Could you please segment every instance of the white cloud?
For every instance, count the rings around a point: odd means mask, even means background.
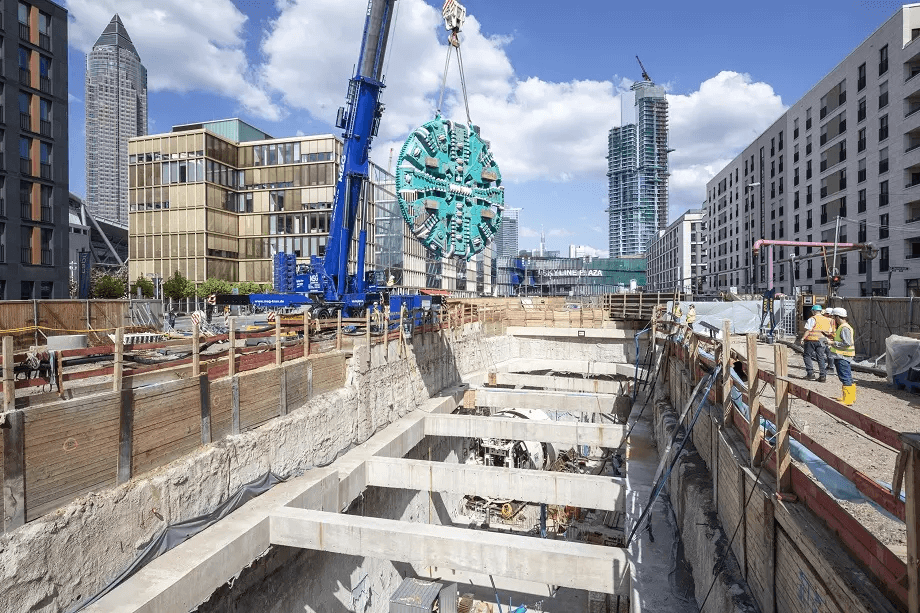
[[[672,219],[688,208],[697,208],[706,197],[705,183],[721,169],[748,144],[775,121],[787,108],[769,84],[753,81],[750,75],[727,71],[723,71],[703,82],[697,91],[684,95],[668,95],[669,107],[669,145],[676,150],[671,155],[670,199],[672,207]]]
[[[235,7],[231,0],[211,0],[207,2],[189,2],[181,0],[162,0],[152,3],[141,0],[68,0],[67,7],[70,14],[69,33],[70,44],[83,52],[89,52],[93,44],[117,11],[148,71],[148,86],[151,91],[172,91],[179,92],[202,91],[217,93],[237,100],[241,106],[254,115],[273,121],[282,118],[283,112],[254,78],[245,50],[244,29],[247,17]]]
[[[519,238],[539,238],[540,234],[537,230],[524,226],[519,226]]]

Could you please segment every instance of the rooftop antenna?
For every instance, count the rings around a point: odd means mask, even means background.
[[[644,67],[638,55],[635,56],[639,64],[642,71],[642,76],[645,81],[651,82],[652,80],[647,72]]]

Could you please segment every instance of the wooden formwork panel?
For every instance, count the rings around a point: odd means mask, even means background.
[[[34,326],[34,306],[32,301],[0,301],[0,330],[17,330]],[[20,349],[26,348],[35,343],[35,332],[31,331],[3,333],[14,337],[14,349]]]
[[[49,336],[62,335],[74,333],[87,329],[86,322],[86,307],[84,301],[73,300],[71,301],[42,301],[38,303],[39,325],[51,329],[44,331]]]
[[[836,613],[846,610],[838,605],[824,585],[822,579],[814,573],[793,542],[782,529],[777,529],[775,538],[776,546],[776,571],[775,576],[776,610],[794,613]]]
[[[1,494],[4,492],[5,483],[4,448],[4,437],[0,434],[0,533],[2,533],[4,529],[3,524],[5,521],[5,511],[4,504],[5,496]]]
[[[92,328],[102,330],[114,329],[123,326],[128,308],[128,304],[123,301],[100,301],[92,300],[89,302],[90,316],[92,324]]]
[[[134,390],[132,462],[132,475],[138,475],[176,459],[192,451],[201,444],[201,417],[199,379],[190,379]]]
[[[288,411],[293,411],[303,406],[309,399],[309,387],[308,372],[311,362],[308,360],[301,360],[286,366],[286,393],[287,407]]]
[[[313,393],[316,395],[337,389],[343,387],[345,382],[345,358],[343,354],[334,354],[313,360]]]
[[[119,445],[120,393],[111,392],[88,397],[38,406],[24,411],[25,487],[27,494],[26,520],[29,521],[65,504],[81,494],[115,485]]]
[[[239,396],[240,430],[244,431],[255,428],[280,415],[280,383],[282,371],[278,367],[265,370],[239,375]]]
[[[212,440],[216,441],[229,436],[232,432],[232,385],[229,377],[210,382],[211,428]]]
[[[711,472],[713,471],[713,453],[712,449],[714,444],[713,433],[718,433],[710,416],[704,412],[700,417],[694,429],[694,433],[693,440],[699,454]]]
[[[716,431],[718,446],[718,503],[720,518],[727,534],[732,534],[741,521],[743,501],[742,484],[742,469],[731,449],[731,444],[723,433]],[[732,545],[732,550],[738,562],[743,568],[744,560],[744,539],[736,537]]]
[[[772,511],[772,502],[767,491],[756,485],[751,475],[745,474],[745,499],[750,493],[750,488],[757,487],[745,511],[745,525],[742,529],[745,533],[737,535],[736,539],[743,539],[746,551],[746,578],[756,599],[763,610],[767,610],[768,603],[772,602],[773,550],[774,519]]]

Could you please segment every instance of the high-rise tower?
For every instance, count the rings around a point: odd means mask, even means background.
[[[646,252],[650,240],[656,236],[657,231],[667,227],[668,205],[668,105],[663,88],[650,81],[641,81],[632,85],[635,99],[635,120],[610,130],[608,141],[609,227],[609,257],[640,254]]]
[[[86,162],[87,206],[94,215],[124,225],[128,224],[128,138],[147,135],[147,72],[117,13],[95,43],[86,60]]]

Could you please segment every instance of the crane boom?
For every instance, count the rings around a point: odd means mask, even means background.
[[[643,65],[638,55],[635,56],[640,66],[640,68],[642,72],[642,76],[645,81],[651,82],[652,80]]]
[[[340,163],[340,172],[336,184],[332,219],[326,252],[322,260],[315,256],[311,260],[310,294],[323,294],[325,301],[339,302],[348,294],[363,294],[367,286],[364,270],[365,253],[367,240],[365,227],[359,231],[356,273],[350,278],[348,274],[348,258],[363,195],[366,204],[367,195],[365,185],[369,175],[369,154],[372,141],[378,130],[383,107],[379,100],[383,87],[383,69],[386,49],[396,0],[369,0],[357,72],[350,81],[345,106],[339,109],[336,126],[343,129],[343,151]],[[366,225],[368,211],[363,211],[362,222]],[[346,298],[346,306],[358,307],[356,298],[350,306]]]

